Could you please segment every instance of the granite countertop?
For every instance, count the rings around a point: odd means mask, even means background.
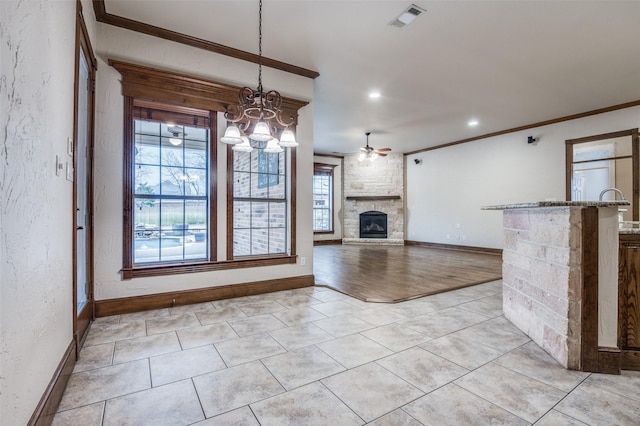
[[[503,205],[485,206],[480,209],[485,210],[498,210],[521,209],[537,208],[556,207],[601,207],[624,206],[630,205],[630,202],[626,200],[617,200],[615,201],[542,201],[526,203],[510,204]]]

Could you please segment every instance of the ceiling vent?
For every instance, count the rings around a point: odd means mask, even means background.
[[[407,8],[398,16],[394,20],[389,23],[389,25],[398,28],[402,28],[409,24],[419,16],[427,10],[418,7],[414,3]]]

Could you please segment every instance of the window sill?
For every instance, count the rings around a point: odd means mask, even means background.
[[[335,232],[332,230],[328,230],[326,231],[314,231],[314,235],[321,234],[332,234]]]
[[[288,264],[295,264],[297,260],[297,255],[282,255],[284,256],[264,257],[253,257],[249,258],[215,262],[185,263],[142,266],[138,266],[134,268],[123,268],[121,271],[121,276],[123,280],[135,278],[150,277],[191,273],[216,271],[225,270]]]

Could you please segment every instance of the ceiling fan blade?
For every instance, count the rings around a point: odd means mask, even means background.
[[[375,151],[379,153],[382,152],[388,152],[393,150],[390,148],[381,148],[379,149],[375,149]]]
[[[389,154],[381,153],[377,153],[378,156],[384,157],[388,155]]]

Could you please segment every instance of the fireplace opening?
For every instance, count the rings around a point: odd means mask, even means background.
[[[387,214],[379,211],[368,211],[362,213],[359,215],[360,221],[360,238],[387,238]]]

